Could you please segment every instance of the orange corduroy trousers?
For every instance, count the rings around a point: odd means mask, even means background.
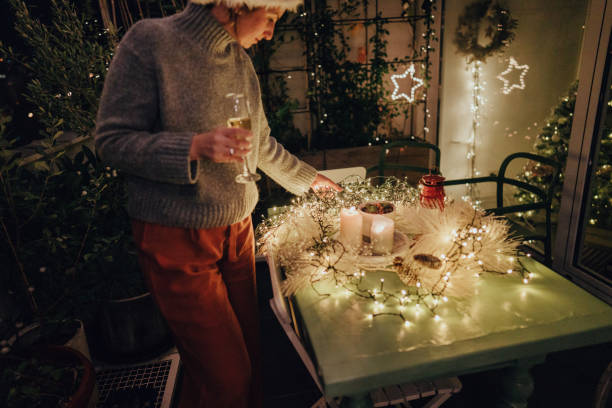
[[[262,402],[260,367],[259,323],[255,276],[254,239],[251,217],[230,226],[198,230],[170,227],[134,220],[132,224],[134,237],[139,249],[139,260],[149,288],[172,332],[182,361],[184,374],[179,403],[179,408],[259,408]]]

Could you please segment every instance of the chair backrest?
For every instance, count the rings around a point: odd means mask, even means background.
[[[554,190],[558,183],[559,176],[561,169],[561,164],[549,158],[526,152],[517,152],[506,157],[501,164],[497,175],[493,175],[473,178],[450,180],[445,180],[444,185],[476,184],[479,183],[492,182],[496,183],[496,207],[486,210],[498,216],[504,215],[542,209],[545,211],[545,234],[537,232],[520,234],[527,240],[538,240],[544,242],[544,263],[550,266],[552,258],[552,223],[551,219],[552,207],[552,202],[554,195]],[[536,185],[530,184],[526,182],[506,177],[506,172],[509,165],[514,159],[527,159],[548,166],[552,169],[549,182],[547,188],[543,189]],[[504,185],[511,185],[527,191],[537,196],[539,200],[535,202],[509,205],[504,205]]]
[[[413,172],[438,174],[440,167],[440,157],[441,155],[439,147],[430,143],[413,139],[402,139],[381,146],[378,165],[367,169],[370,171],[378,170],[380,176],[385,176],[385,170],[391,170],[409,171]],[[405,163],[394,163],[390,162],[390,154],[396,149],[405,147],[423,149],[427,156],[425,157],[427,165],[421,165]],[[429,165],[430,159],[430,153],[434,152],[434,161],[433,165]]]
[[[503,201],[504,192],[503,189],[505,184],[512,185],[529,191],[538,196],[542,203],[542,207],[549,211],[551,206],[555,188],[561,171],[561,164],[550,158],[526,152],[517,152],[506,157],[501,164],[498,172],[497,181],[497,207],[500,208],[504,206]],[[511,162],[516,159],[527,159],[550,167],[552,170],[550,182],[545,190],[541,188],[525,182],[506,177],[506,171]]]
[[[349,167],[347,168],[343,168],[331,169],[319,171],[319,173],[327,177],[333,181],[337,183],[354,176],[365,179],[366,175],[366,167]]]

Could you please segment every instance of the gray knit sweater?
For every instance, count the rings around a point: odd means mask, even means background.
[[[289,153],[272,137],[263,111],[258,80],[249,57],[204,6],[189,3],[185,10],[171,17],[143,20],[134,25],[123,38],[112,61],[105,83],[97,118],[96,148],[103,160],[127,174],[128,212],[135,219],[171,226],[190,228],[207,228],[232,224],[250,215],[258,199],[256,183],[240,184],[233,180],[241,171],[241,163],[215,163],[205,159],[189,162],[189,152],[193,135],[227,125],[228,112],[224,110],[224,96],[230,92],[246,94],[252,110],[253,149],[247,164],[253,172],[257,167],[293,194],[303,194],[316,177],[316,170]]]

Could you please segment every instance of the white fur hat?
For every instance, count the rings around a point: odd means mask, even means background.
[[[189,0],[193,3],[205,5],[214,3],[223,4],[231,8],[234,7],[246,6],[251,8],[264,7],[270,8],[273,7],[278,7],[284,10],[296,10],[299,5],[304,2],[301,0]]]

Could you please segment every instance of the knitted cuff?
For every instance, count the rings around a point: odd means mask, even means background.
[[[314,180],[317,174],[317,170],[305,162],[301,162],[299,170],[295,174],[292,178],[292,181],[286,185],[283,186],[291,193],[297,195],[301,195],[307,192]]]
[[[195,133],[176,133],[171,137],[163,138],[160,146],[158,158],[159,164],[164,171],[163,179],[170,183],[183,184],[192,184],[196,182],[199,168],[199,161],[190,161],[189,157],[192,139]]]

